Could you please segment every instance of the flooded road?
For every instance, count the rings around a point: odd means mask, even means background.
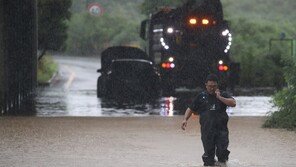
[[[0,117],[0,166],[22,166],[26,167],[37,166],[51,167],[55,166],[66,167],[70,166],[111,167],[136,167],[140,166],[147,167],[200,167],[202,163],[203,148],[200,139],[200,127],[197,116],[193,116],[189,121],[186,131],[182,131],[180,127],[183,118],[182,114],[194,96],[195,92],[179,91],[175,97],[161,97],[152,101],[142,102],[120,102],[96,97],[96,82],[98,75],[95,70],[100,67],[98,59],[82,58],[67,58],[55,57],[60,65],[60,71],[56,78],[50,86],[38,88],[38,95],[36,99],[36,117]],[[233,117],[229,120],[230,158],[225,167],[295,167],[296,143],[296,132],[276,129],[266,129],[262,127],[268,112],[274,110],[270,101],[272,97],[262,96],[236,96],[237,107],[228,110],[228,114]]]
[[[59,65],[59,73],[50,86],[38,88],[38,95],[36,99],[36,116],[50,116],[54,117],[61,116],[139,116],[158,115],[167,116],[182,115],[196,94],[196,92],[180,90],[177,92],[175,97],[162,97],[148,101],[143,102],[129,101],[115,101],[111,99],[97,98],[96,93],[96,89],[97,79],[100,74],[95,71],[100,68],[100,62],[99,58],[87,58],[65,57],[56,56],[55,59]],[[237,107],[228,109],[228,114],[232,116],[266,116],[270,111],[274,111],[271,101],[271,97],[265,96],[255,96],[251,97],[247,96],[236,96]]]

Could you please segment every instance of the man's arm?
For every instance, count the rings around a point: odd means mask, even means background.
[[[187,121],[191,116],[193,112],[190,108],[187,108],[187,109],[184,116],[184,120],[183,120],[181,128],[184,130],[185,130],[187,125]]]
[[[221,95],[219,90],[217,89],[215,93],[216,93],[216,97],[221,101],[228,106],[233,107],[237,106],[236,105],[236,103],[235,99],[230,97],[231,98],[226,98],[222,96]]]

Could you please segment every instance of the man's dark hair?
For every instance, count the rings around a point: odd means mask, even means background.
[[[219,80],[217,75],[215,74],[209,74],[206,79],[206,83],[209,81],[214,81],[218,83],[218,79]]]

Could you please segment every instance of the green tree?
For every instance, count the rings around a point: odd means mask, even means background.
[[[185,0],[182,1],[178,0],[161,0],[163,1],[155,0],[146,0],[142,3],[141,7],[142,13],[146,14],[147,15],[154,12],[158,10],[157,8],[159,7],[166,6],[171,7],[175,7],[180,5],[184,3],[185,2],[187,1]]]
[[[38,0],[38,49],[41,50],[41,54],[39,55],[38,60],[40,60],[47,50],[58,50],[64,47],[64,43],[67,37],[67,26],[66,21],[70,19],[71,15],[70,11],[69,10],[71,6],[72,2],[71,0]]]
[[[76,54],[81,55],[88,55],[97,54],[107,47],[115,45],[129,45],[136,46],[140,47],[140,43],[139,30],[140,22],[145,18],[143,14],[141,16],[139,7],[142,2],[140,0],[137,2],[129,0],[125,0],[119,1],[115,0],[103,1],[98,1],[94,0],[93,2],[98,2],[103,9],[103,14],[98,17],[90,15],[85,7],[91,2],[76,0],[73,0],[73,4],[71,10],[74,11],[73,15],[71,19],[68,24],[69,26],[68,32],[67,47],[67,52]]]
[[[68,30],[69,37],[67,41],[67,50],[72,53],[83,55],[92,54],[96,54],[107,47],[114,45],[129,45],[135,41],[139,40],[137,28],[137,24],[132,21],[125,18],[116,16],[112,16],[108,14],[104,14],[103,16],[97,17],[92,16],[88,13],[81,13],[79,14],[75,14],[69,24],[69,32]]]
[[[241,63],[241,79],[240,86],[247,87],[258,87],[267,86],[280,88],[284,85],[283,70],[284,65],[281,62],[282,58],[288,56],[282,53],[288,50],[286,46],[281,46],[281,48],[284,48],[281,53],[276,51],[275,46],[277,45],[273,45],[273,52],[269,53],[269,40],[272,38],[277,38],[280,33],[278,26],[271,23],[265,22],[258,22],[243,18],[232,20],[231,24],[231,28],[233,33],[234,38],[231,53],[231,58]]]

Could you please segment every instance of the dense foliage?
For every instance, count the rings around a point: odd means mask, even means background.
[[[153,13],[157,11],[159,7],[163,7],[166,6],[170,7],[174,7],[182,5],[182,2],[179,0],[161,0],[163,1],[155,0],[146,0],[142,3],[141,7],[142,13],[147,14],[145,15],[150,15],[148,14]]]
[[[67,26],[66,21],[70,19],[71,15],[70,11],[69,10],[71,6],[72,2],[71,0],[38,0],[38,49],[45,53],[46,50],[59,50],[63,48],[65,46],[64,43],[67,37]]]
[[[67,51],[73,54],[86,55],[98,54],[105,48],[109,46],[118,45],[129,45],[140,46],[141,41],[139,35],[139,27],[141,20],[145,18],[144,15],[140,14],[140,5],[142,1],[133,0],[120,0],[122,1],[112,0],[107,1],[91,0],[93,1],[87,0],[83,1],[79,0],[73,0],[73,4],[71,9],[73,13],[73,17],[69,23],[69,27],[67,45]],[[97,1],[103,10],[103,14],[99,16],[94,16],[89,14],[88,9],[89,4],[93,3]]]
[[[250,0],[237,2],[233,0],[222,0],[224,8],[225,18],[231,22],[231,26],[234,36],[232,51],[232,58],[241,63],[241,86],[249,87],[260,86],[274,86],[280,88],[284,85],[283,69],[284,65],[280,60],[291,55],[290,51],[292,47],[289,42],[282,41],[274,42],[269,47],[269,39],[274,38],[279,39],[281,33],[285,33],[287,38],[296,38],[296,15],[290,14],[296,6],[295,0]]]
[[[283,128],[289,129],[292,130],[296,130],[296,78],[296,74],[295,76],[296,70],[296,66],[293,62],[292,59],[285,68],[285,77],[288,83],[288,87],[280,91],[274,95],[274,101],[275,105],[279,108],[279,111],[272,113],[270,117],[267,120],[264,125],[264,127]]]

